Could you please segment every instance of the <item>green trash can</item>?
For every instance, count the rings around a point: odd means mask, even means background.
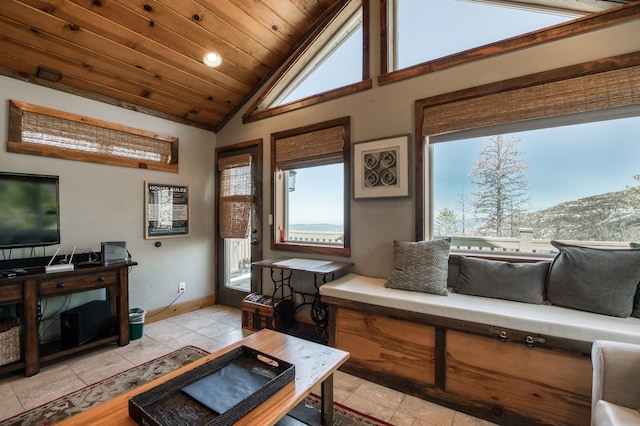
[[[141,308],[131,308],[129,311],[129,320],[130,340],[135,340],[141,338],[143,334],[143,328],[145,317],[146,311]]]

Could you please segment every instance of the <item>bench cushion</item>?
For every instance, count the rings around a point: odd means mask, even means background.
[[[634,343],[640,344],[640,319],[635,317],[621,318],[591,313],[557,306],[539,305],[453,293],[446,297],[431,294],[405,291],[385,287],[385,279],[369,277],[356,274],[349,274],[319,287],[321,295],[391,308],[490,325],[539,334],[587,342],[592,342],[597,339]]]
[[[599,400],[596,405],[593,415],[594,418],[592,424],[595,426],[612,426],[635,425],[640,424],[640,414],[639,410],[621,406],[601,400]]]

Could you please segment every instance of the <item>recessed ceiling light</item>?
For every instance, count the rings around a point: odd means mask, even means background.
[[[222,56],[219,53],[215,52],[209,52],[204,55],[202,60],[204,64],[210,67],[214,68],[219,66],[222,64],[223,60]]]

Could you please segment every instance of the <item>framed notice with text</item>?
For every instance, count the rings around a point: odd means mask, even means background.
[[[145,182],[145,239],[176,237],[189,236],[189,221],[190,217],[189,204],[189,187],[180,185],[162,184]]]

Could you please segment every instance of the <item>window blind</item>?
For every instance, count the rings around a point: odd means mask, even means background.
[[[275,154],[275,163],[277,168],[281,170],[287,170],[299,168],[339,163],[344,162],[344,157],[343,152],[345,144],[345,133],[344,126],[340,125],[281,137],[274,136]]]
[[[218,170],[220,174],[220,193],[219,215],[220,237],[227,239],[233,238],[242,239],[249,237],[250,230],[252,205],[251,164],[251,154],[241,154],[232,156],[223,157],[218,159]]]
[[[178,172],[178,139],[176,138],[87,117],[11,100],[10,109],[8,151],[38,155],[52,156],[74,160]]]
[[[607,109],[640,103],[640,65],[549,82],[528,87],[474,97],[436,105],[425,105],[423,114],[422,133],[427,136],[536,119]]]

